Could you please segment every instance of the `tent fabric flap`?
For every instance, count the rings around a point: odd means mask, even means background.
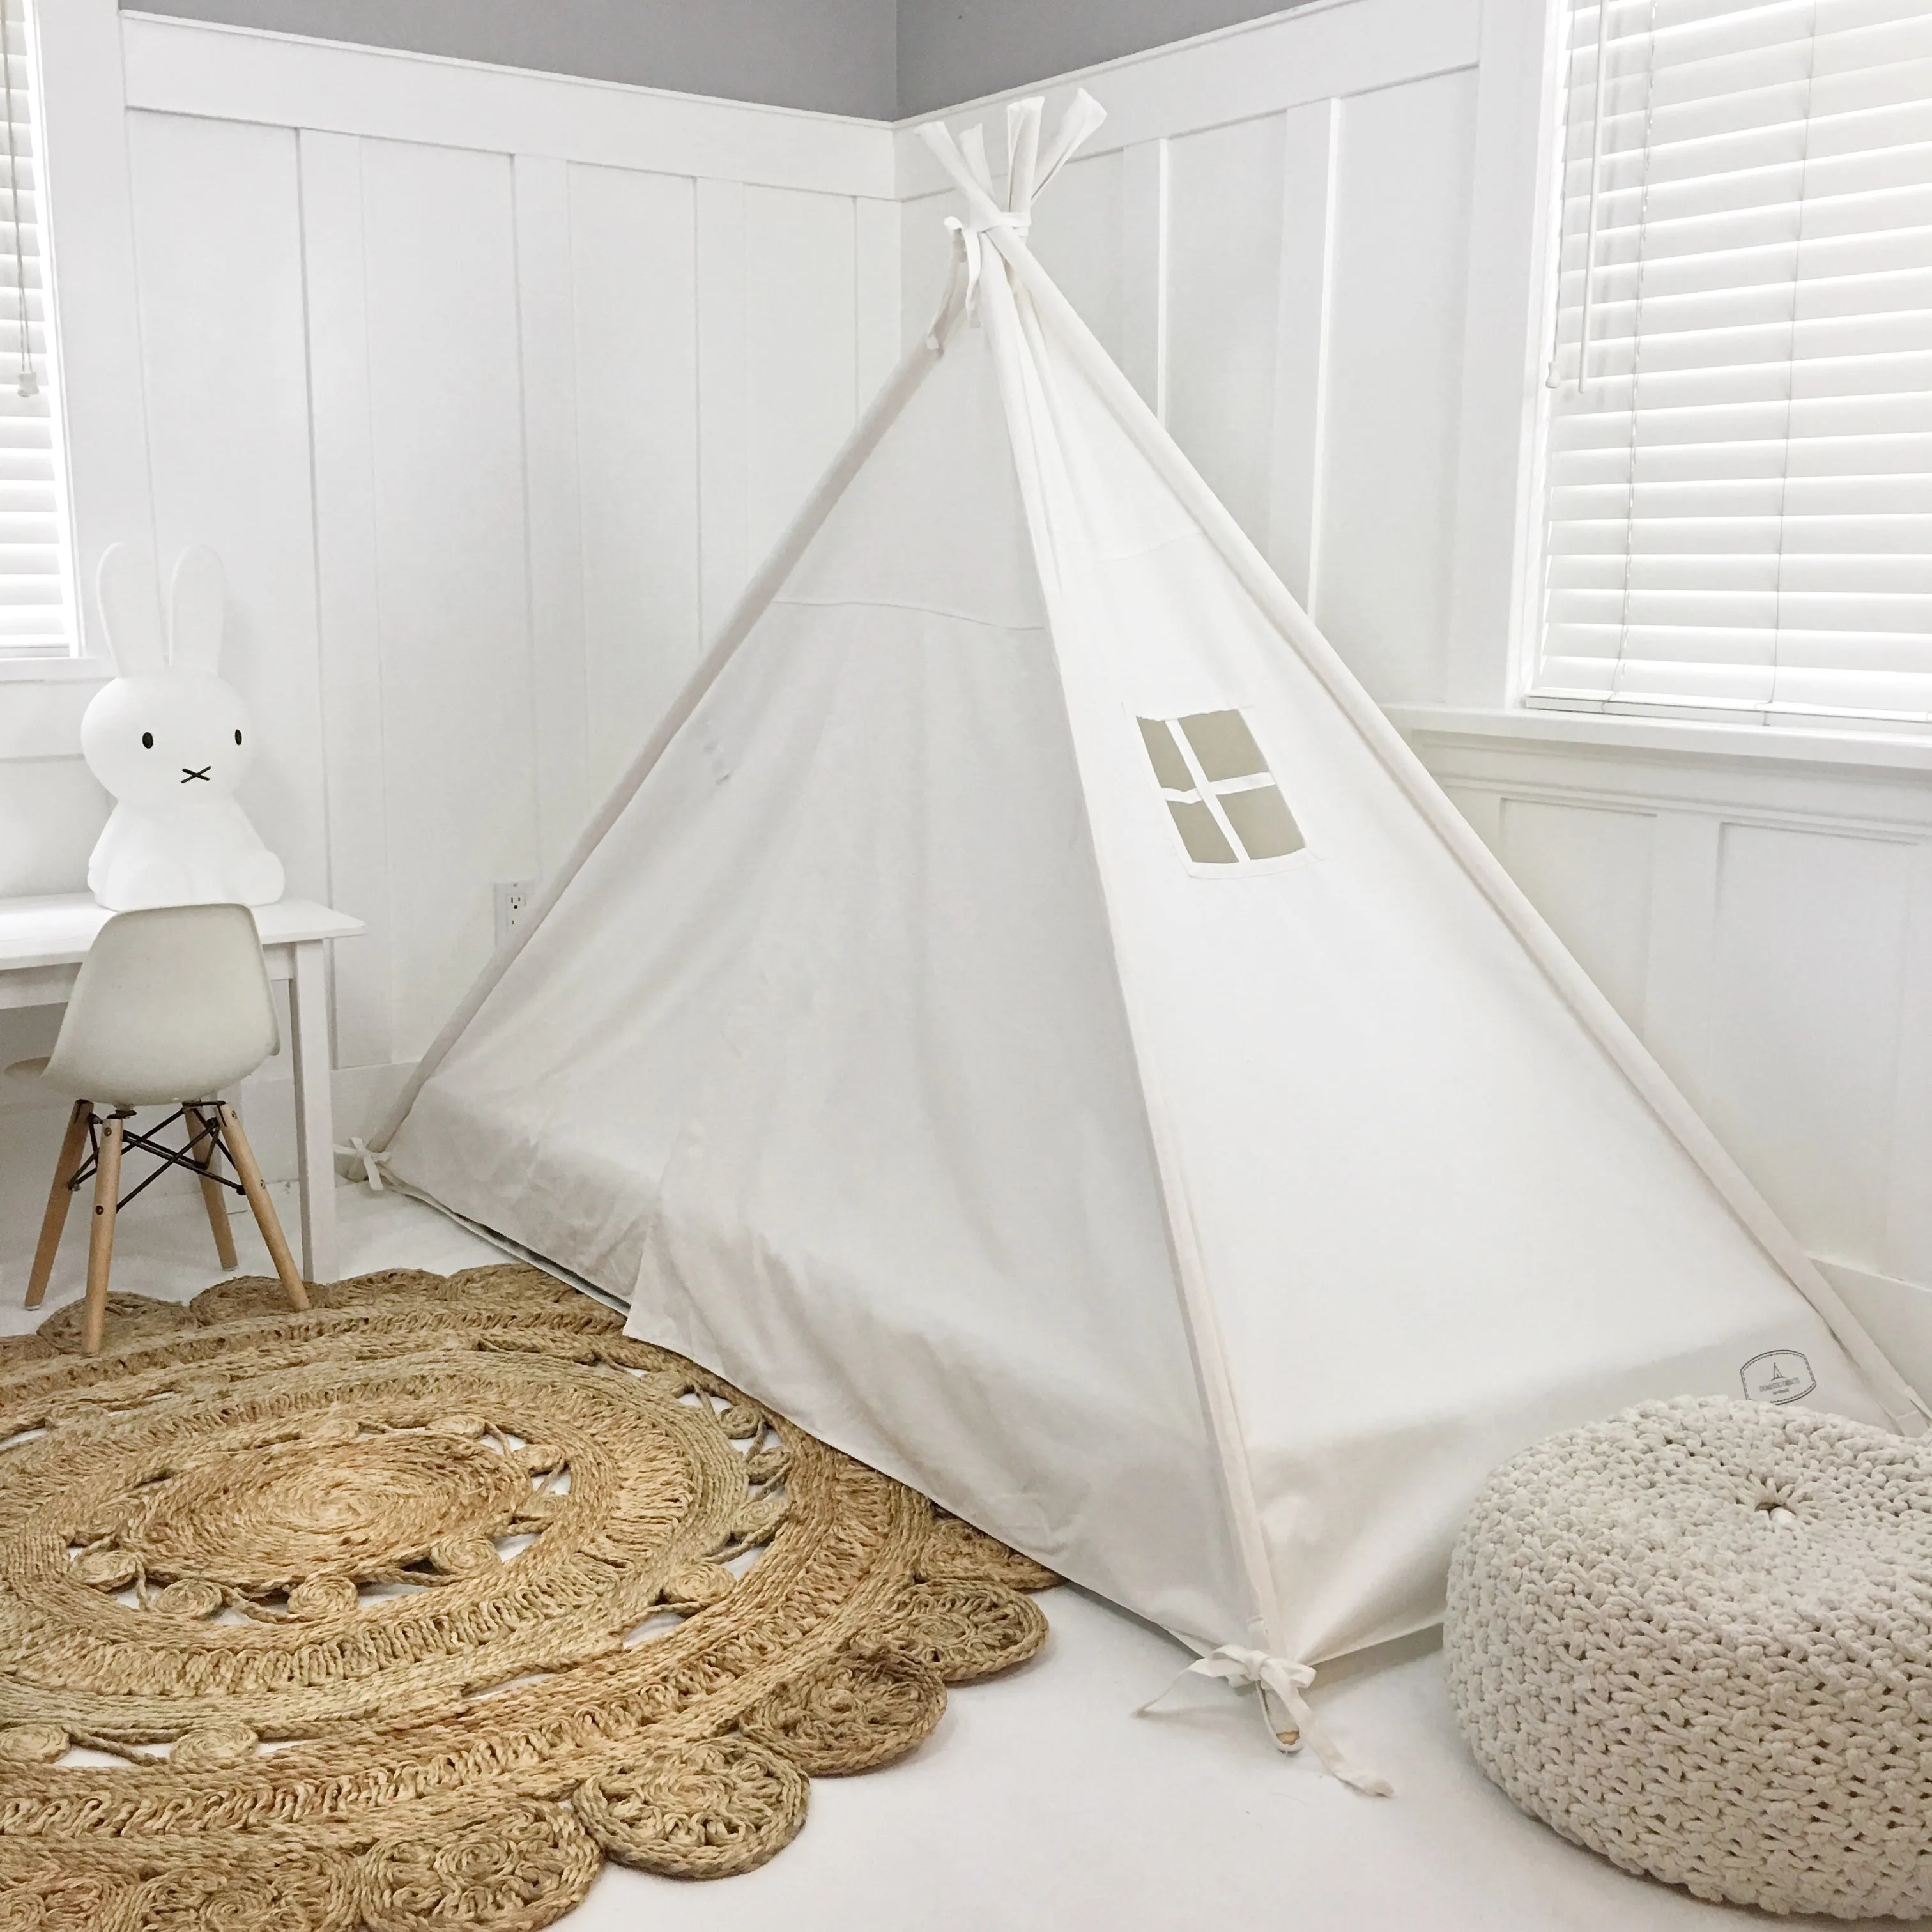
[[[962,328],[632,801],[427,1081],[384,1159],[399,1179],[630,1300],[633,1330],[691,1354],[834,1442],[1115,1600],[1203,1641],[1244,1618],[1213,1480],[1065,717],[983,332]]]

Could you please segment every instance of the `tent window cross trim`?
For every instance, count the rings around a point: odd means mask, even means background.
[[[1137,719],[1158,784],[1190,861],[1216,868],[1250,868],[1258,862],[1291,856],[1304,850],[1306,842],[1241,710],[1226,710],[1169,719]]]

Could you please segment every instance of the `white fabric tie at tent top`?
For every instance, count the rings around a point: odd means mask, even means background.
[[[698,1358],[826,1439],[1187,1642],[1366,1788],[1309,1722],[1301,1694],[1316,1664],[1437,1622],[1454,1532],[1488,1470],[1540,1436],[1655,1396],[1756,1391],[1773,1360],[1822,1406],[1916,1433],[1925,1412],[1792,1238],[1411,753],[1078,319],[1025,244],[1033,196],[1100,118],[1084,94],[1042,149],[1038,100],[1010,110],[1007,196],[997,200],[978,133],[922,132],[965,201],[952,285],[934,328],[898,368],[603,812],[427,1054],[375,1146],[398,1181],[629,1302],[632,1329]]]

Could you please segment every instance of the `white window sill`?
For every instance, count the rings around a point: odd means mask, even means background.
[[[85,682],[105,683],[116,675],[111,664],[103,658],[88,656],[49,657],[37,658],[0,658],[0,684],[51,684]]]
[[[1749,724],[1642,718],[1520,707],[1474,708],[1420,705],[1385,706],[1389,718],[1406,736],[1514,740],[1552,746],[1590,746],[1614,751],[1736,758],[1814,765],[1932,773],[1932,734],[1833,731],[1770,724]]]

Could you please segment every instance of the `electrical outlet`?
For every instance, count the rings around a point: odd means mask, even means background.
[[[536,879],[495,883],[494,886],[494,903],[495,942],[500,947],[523,923],[536,902],[538,884]]]

